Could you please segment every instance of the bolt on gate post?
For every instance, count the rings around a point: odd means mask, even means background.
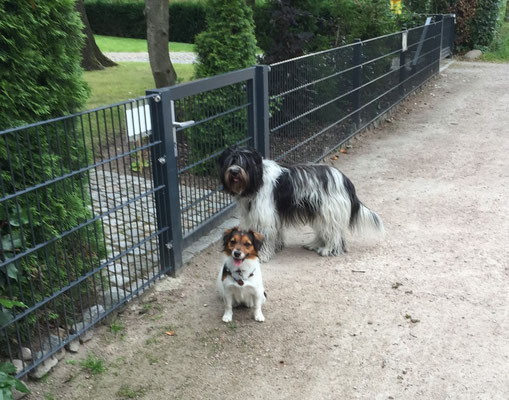
[[[180,202],[178,176],[177,149],[174,105],[167,88],[146,91],[146,95],[156,95],[150,99],[150,110],[152,122],[152,141],[161,144],[152,148],[152,164],[154,180],[154,188],[158,189],[155,196],[158,228],[161,232],[159,236],[160,266],[162,271],[174,277],[182,264],[182,250],[183,246],[180,216]]]

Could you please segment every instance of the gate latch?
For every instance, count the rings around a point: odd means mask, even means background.
[[[175,127],[182,128],[186,128],[194,124],[195,122],[194,120],[190,120],[188,121],[181,122],[175,121],[174,120],[173,124]]]

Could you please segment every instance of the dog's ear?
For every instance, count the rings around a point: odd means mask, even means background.
[[[263,243],[263,239],[264,239],[262,234],[258,232],[251,230],[248,232],[252,235],[253,239],[253,245],[256,251],[258,252],[260,249]]]
[[[226,250],[228,244],[231,238],[236,231],[238,231],[238,227],[233,227],[235,228],[227,229],[223,234],[223,250]]]
[[[223,165],[225,161],[232,152],[232,147],[228,147],[221,153],[218,159],[218,162],[221,167]]]
[[[255,163],[258,165],[262,164],[263,160],[263,156],[262,155],[259,151],[254,148],[250,148],[251,151],[254,156]]]

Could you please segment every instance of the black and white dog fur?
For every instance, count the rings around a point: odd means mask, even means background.
[[[234,196],[241,210],[241,229],[252,229],[264,235],[264,243],[259,253],[260,260],[266,262],[278,251],[284,247],[283,225],[310,224],[315,232],[314,240],[304,247],[317,252],[320,256],[334,256],[346,252],[345,235],[348,230],[363,234],[370,233],[383,234],[384,230],[382,222],[378,215],[362,204],[358,198],[353,183],[335,167],[319,164],[304,164],[288,166],[281,165],[274,161],[265,159],[254,149],[246,147],[230,147],[219,156],[220,176],[224,190]]]

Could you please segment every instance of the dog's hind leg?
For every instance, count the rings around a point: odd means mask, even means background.
[[[316,252],[322,256],[335,256],[343,254],[346,252],[345,230],[340,227],[329,223],[324,223],[322,220],[322,223],[314,224],[315,235],[315,239],[307,248]]]
[[[284,236],[284,234],[282,230],[280,230],[277,235],[275,245],[275,252],[279,252],[282,251],[285,245]]]

